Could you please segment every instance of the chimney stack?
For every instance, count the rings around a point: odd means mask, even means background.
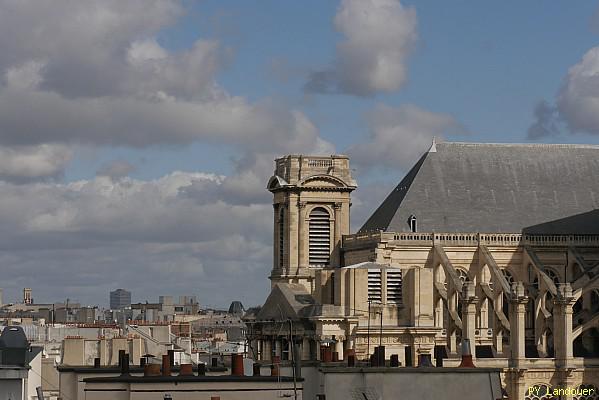
[[[471,350],[470,341],[469,339],[462,339],[461,352],[462,350],[462,356],[461,364],[458,366],[461,368],[475,368],[475,364],[474,366],[473,361]]]
[[[164,354],[166,355],[162,355],[162,376],[171,376],[171,371],[170,358],[168,354]]]
[[[243,355],[241,354],[232,354],[231,371],[231,375],[234,376],[243,376],[244,374],[243,359]]]

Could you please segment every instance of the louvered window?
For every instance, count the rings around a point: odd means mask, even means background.
[[[285,212],[284,207],[281,207],[279,213],[279,267],[282,268],[284,267],[284,252],[285,248],[284,244],[285,244],[284,238],[285,232],[285,227],[284,222]]]
[[[330,216],[326,209],[318,207],[311,211],[309,218],[309,261],[310,265],[328,265],[330,258]]]
[[[368,300],[377,303],[381,303],[382,299],[382,290],[381,269],[368,269]]]
[[[401,269],[387,269],[386,274],[387,280],[386,284],[387,296],[387,303],[396,304],[402,304],[402,273]]]

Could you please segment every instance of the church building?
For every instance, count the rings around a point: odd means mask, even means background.
[[[594,388],[595,397],[567,394],[567,399],[599,399],[599,145],[435,143],[430,147],[355,234],[350,233],[351,192],[357,188],[346,156],[317,157],[292,154],[278,159],[267,187],[273,194],[273,222],[274,244],[271,293],[251,325],[251,352],[257,360],[290,359],[293,341],[302,360],[322,360],[327,350],[335,361],[354,355],[359,360],[370,360],[376,346],[383,346],[387,361],[393,354],[402,366],[417,366],[421,363],[447,367],[459,365],[463,343],[469,342],[476,367],[502,368],[502,383],[511,400],[553,399],[542,395],[554,388]],[[533,386],[542,388],[536,392],[527,390]]]

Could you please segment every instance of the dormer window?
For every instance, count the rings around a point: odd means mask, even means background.
[[[411,232],[417,232],[417,219],[414,215],[410,215],[409,219],[408,217],[408,222],[410,229]]]

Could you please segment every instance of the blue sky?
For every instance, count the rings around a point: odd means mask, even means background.
[[[500,2],[363,0],[247,1],[107,0],[71,6],[59,0],[51,5],[0,0],[0,184],[7,196],[0,204],[0,221],[6,228],[0,234],[6,244],[0,251],[0,261],[8,265],[5,292],[15,298],[23,286],[32,286],[45,301],[54,300],[57,285],[79,301],[105,303],[109,289],[126,286],[136,293],[155,292],[156,275],[167,294],[196,294],[222,306],[232,299],[222,292],[223,282],[246,303],[258,304],[266,293],[271,247],[269,195],[264,189],[276,156],[288,153],[349,153],[360,188],[356,191],[352,218],[357,228],[433,139],[486,142],[599,143],[599,4],[594,1],[504,1]],[[236,280],[241,268],[252,281],[242,289]],[[49,273],[48,285],[36,284],[36,279]],[[214,219],[236,214],[234,222]],[[141,279],[153,270],[152,279]]]
[[[334,144],[337,152],[343,152],[354,143],[364,140],[369,131],[363,117],[377,102],[395,106],[411,103],[435,112],[451,114],[467,129],[469,135],[447,135],[448,139],[469,141],[528,142],[526,131],[534,121],[533,110],[538,101],[554,98],[567,72],[599,38],[599,27],[593,27],[596,2],[539,1],[467,2],[403,1],[404,5],[416,9],[418,21],[418,41],[408,61],[408,81],[399,91],[365,97],[307,94],[302,90],[308,71],[325,67],[332,62],[336,44],[343,39],[333,26],[332,20],[339,5],[337,1],[308,1],[296,2],[262,1],[258,3],[241,1],[185,2],[186,14],[156,35],[160,44],[173,51],[185,49],[200,37],[215,38],[233,51],[232,60],[217,76],[218,82],[231,93],[256,101],[268,97],[302,110],[319,127],[322,137]],[[224,174],[232,172],[230,160],[236,152],[224,146],[196,143],[192,145],[143,149],[117,148],[99,149],[95,157],[77,160],[66,172],[69,179],[91,177],[101,165],[117,157],[143,166],[131,175],[145,179],[162,175],[173,170],[211,170]],[[599,143],[597,135],[565,135],[543,138],[543,142]]]

